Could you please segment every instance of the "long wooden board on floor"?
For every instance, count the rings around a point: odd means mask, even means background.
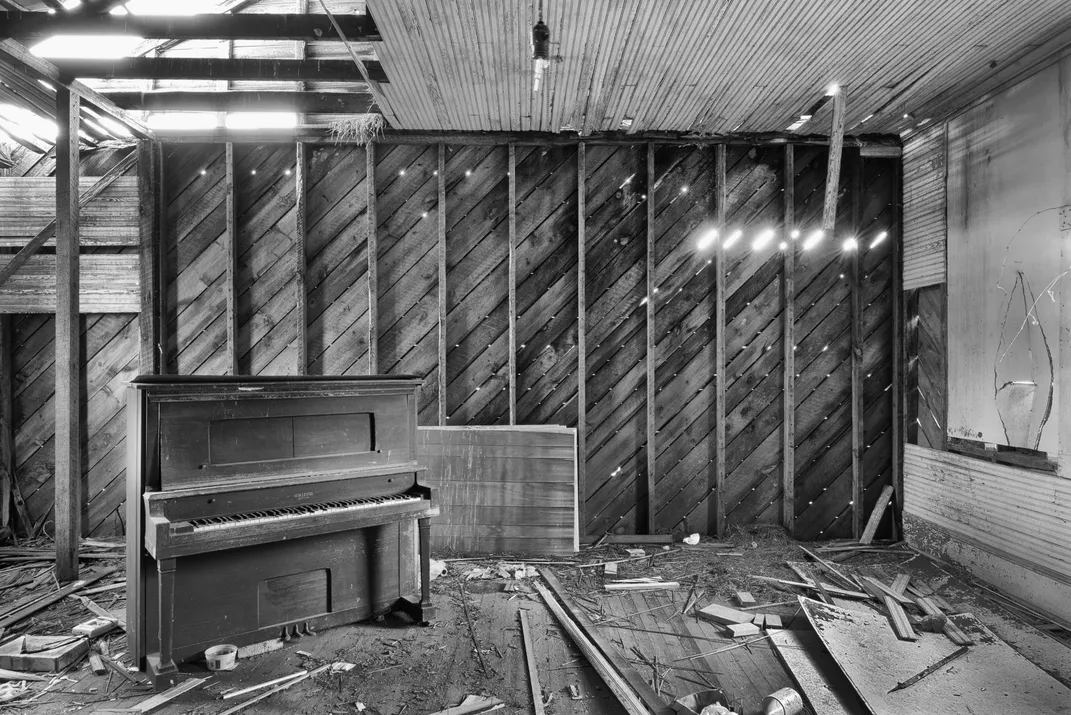
[[[790,671],[813,712],[825,715],[864,715],[865,709],[859,701],[853,687],[816,634],[809,631],[782,630],[771,635],[770,639],[781,660]]]
[[[418,453],[420,461],[428,467],[426,483],[435,489],[441,514],[432,521],[432,548],[471,552],[572,553],[579,549],[576,442],[576,429],[555,426],[515,426],[511,427],[419,427],[418,432]]]
[[[1020,655],[969,613],[949,617],[976,641],[968,656],[905,689],[890,693],[895,686],[955,651],[957,647],[944,634],[923,633],[913,642],[899,640],[892,636],[885,620],[801,597],[800,602],[812,626],[871,711],[901,715],[919,715],[988,712],[998,701],[1001,711],[1017,713],[1071,713],[1071,690]]]

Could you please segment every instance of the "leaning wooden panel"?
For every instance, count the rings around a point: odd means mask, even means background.
[[[576,490],[576,429],[548,426],[518,426],[511,427],[419,427],[418,432],[418,453],[421,463],[428,467],[427,484],[437,490],[440,515],[432,521],[432,548],[471,552],[573,553],[579,549],[578,501]]]
[[[5,177],[0,177],[0,246],[22,246],[55,217],[55,179],[42,177]],[[82,246],[130,246],[138,244],[138,193],[136,177],[120,177],[97,198],[80,210],[79,241]],[[97,182],[97,177],[81,176],[79,182],[82,193]],[[55,246],[55,240],[51,239],[44,245]]]
[[[84,255],[80,260],[79,309],[81,313],[137,313],[141,306],[139,288],[140,280],[138,255]],[[51,313],[56,311],[56,257],[52,255],[32,256],[20,270],[0,287],[0,313]],[[0,256],[0,265],[6,264],[11,258]]]

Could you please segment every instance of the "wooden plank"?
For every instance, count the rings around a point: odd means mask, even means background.
[[[30,74],[53,85],[61,85],[67,88],[69,92],[82,99],[124,126],[139,138],[155,139],[153,132],[140,122],[132,118],[116,106],[109,100],[80,82],[69,80],[71,75],[62,73],[55,64],[35,56],[24,46],[11,39],[0,41],[0,56],[13,62],[18,66],[25,69]]]
[[[226,175],[225,179],[226,195],[226,232],[225,236],[227,256],[225,285],[227,338],[226,343],[228,371],[232,376],[240,374],[238,339],[239,322],[237,314],[238,272],[238,229],[237,222],[236,179],[234,145],[228,142],[225,149],[225,157]]]
[[[4,314],[0,319],[0,532],[9,527],[13,535],[17,532],[11,516],[15,478],[13,440],[14,432],[12,390],[12,331],[11,318]],[[33,528],[24,514],[19,514],[24,527],[28,532]]]
[[[726,405],[725,396],[727,383],[725,334],[726,320],[726,273],[724,240],[719,239],[715,245],[714,266],[714,278],[716,282],[715,353],[714,367],[715,377],[715,460],[714,464],[715,480],[714,502],[711,511],[715,524],[710,531],[720,538],[724,536],[727,526],[725,522],[725,498],[724,491],[726,471],[725,451],[726,441]],[[715,179],[717,224],[720,235],[725,236],[726,230],[728,192],[726,182],[726,146],[720,143],[716,148],[716,160]]]
[[[840,181],[840,171],[845,119],[845,93],[842,87],[833,95],[833,113],[826,178],[824,206],[822,216],[822,229],[827,236],[831,236],[835,223]]]
[[[141,139],[138,143],[137,152],[138,180],[140,287],[141,303],[139,317],[139,370],[141,374],[158,374],[161,360],[162,348],[158,331],[160,314],[157,308],[160,298],[161,287],[157,270],[159,263],[158,252],[161,248],[157,231],[160,224],[156,213],[157,207],[157,175],[155,161],[157,154],[151,141]]]
[[[343,81],[362,82],[362,77],[351,60],[333,59],[307,60],[287,59],[183,57],[146,57],[142,56],[103,60],[93,59],[56,59],[52,62],[64,75],[82,78],[114,79],[199,80],[218,81],[222,80],[271,81]],[[388,83],[388,78],[380,62],[366,59],[363,64],[373,82]],[[0,50],[4,44],[11,40],[0,43]]]
[[[891,587],[892,590],[902,595],[903,595],[909,584],[911,579],[911,575],[906,573],[899,573],[895,578]]]
[[[859,538],[863,530],[864,510],[864,477],[863,473],[865,444],[864,427],[865,405],[863,383],[863,294],[861,260],[860,254],[863,247],[859,246],[860,210],[864,158],[857,155],[853,164],[852,191],[852,224],[857,246],[851,253],[850,275],[851,349],[851,393],[852,486],[851,495],[852,533],[855,538]]]
[[[784,266],[782,275],[783,295],[782,304],[783,344],[782,445],[782,509],[781,522],[789,535],[794,535],[795,505],[795,409],[796,405],[795,388],[795,278],[796,244],[791,235],[796,229],[795,212],[795,157],[793,144],[785,146],[783,187],[784,191],[784,229],[783,240],[787,245],[783,253]]]
[[[79,291],[79,246],[78,241],[79,207],[78,203],[80,99],[66,87],[56,87],[56,112],[58,131],[56,147],[56,239],[56,363],[55,507],[56,577],[63,582],[77,580],[79,568],[78,553],[81,535],[82,459],[82,424],[80,414],[80,399],[82,362],[80,336]]]
[[[272,111],[343,114],[379,113],[374,97],[370,92],[310,91],[278,90],[252,90],[200,91],[159,89],[150,91],[106,90],[102,93],[122,109],[145,111],[265,112]]]
[[[898,496],[897,503],[903,504],[900,488],[903,480],[902,471],[904,447],[903,415],[906,385],[904,370],[904,310],[905,304],[902,279],[902,244],[901,227],[903,223],[903,201],[902,184],[903,166],[901,162],[894,172],[892,194],[894,198],[893,222],[889,230],[891,245],[891,265],[893,306],[892,347],[892,416],[890,428],[893,447],[891,463],[891,485]],[[876,526],[870,537],[876,535]]]
[[[255,13],[225,14],[177,15],[110,14],[105,12],[59,13],[24,11],[0,11],[1,36],[22,39],[41,39],[55,35],[133,35],[148,39],[187,40],[286,40],[327,41],[338,40],[326,15],[285,13],[259,14]],[[382,39],[370,14],[338,14],[337,19],[348,40],[355,42],[370,42]]]
[[[877,579],[865,575],[860,578],[865,587],[867,585],[875,589],[883,595],[891,598],[899,604],[906,605],[911,605],[912,601],[904,595],[898,593]]]
[[[446,224],[447,213],[446,200],[446,178],[445,145],[441,143],[438,145],[437,180],[437,200],[438,282],[438,360],[439,381],[438,400],[438,426],[445,426],[447,417],[447,386],[449,382],[447,371],[447,333],[446,329],[447,313],[447,257]]]
[[[137,703],[130,708],[130,712],[141,713],[148,713],[165,705],[178,697],[199,687],[205,683],[209,678],[190,678],[177,685]]]
[[[813,712],[831,715],[861,715],[862,711],[854,695],[854,689],[813,631],[785,630],[772,635],[771,640],[779,657],[791,673]]]
[[[730,624],[726,626],[730,633],[731,637],[736,638],[740,638],[761,634],[761,628],[753,622],[752,623],[734,624]]]
[[[518,613],[520,621],[528,675],[535,715],[544,715],[543,698],[539,680],[532,635],[530,629],[527,609],[519,609]]]
[[[695,612],[697,617],[719,624],[725,625],[751,623],[754,617],[754,614],[738,610],[717,603],[713,603]]]
[[[111,168],[110,184],[93,195],[93,201],[81,202],[80,241],[83,246],[137,246],[139,238],[138,181],[136,177],[119,174],[132,166],[133,159],[119,168]],[[55,213],[55,196],[54,177],[50,176],[14,176],[0,177],[0,247],[21,248],[45,227],[54,227]],[[102,162],[91,162],[86,158],[80,181],[80,194],[86,194],[102,177],[85,173],[108,174],[96,165]],[[129,150],[125,147],[121,149],[97,151],[95,159],[124,153]],[[54,245],[54,241],[48,239],[44,245]],[[105,161],[110,168],[115,162]]]
[[[141,297],[139,291],[140,260],[137,254],[87,254],[79,258],[80,285],[79,309],[81,313],[138,313],[141,308]],[[31,257],[16,274],[0,287],[0,313],[55,313],[57,306],[56,277],[57,255],[45,254]],[[9,262],[10,256],[0,256],[0,269]]]
[[[508,318],[509,322],[508,333],[508,370],[509,424],[514,426],[517,422],[517,264],[516,254],[517,248],[517,228],[516,205],[517,201],[516,178],[516,147],[512,142],[509,146],[508,168],[509,190],[508,219]]]
[[[540,569],[541,575],[553,593],[537,583],[532,584],[570,636],[630,715],[669,715],[672,711],[639,673],[616,653],[615,649],[598,633],[584,613],[572,605],[567,593],[554,574],[547,569]],[[555,599],[555,594],[568,609],[568,614]]]
[[[158,278],[158,300],[154,309],[156,313],[154,320],[157,326],[159,351],[158,360],[158,374],[166,374],[168,367],[169,327],[167,318],[168,310],[167,261],[168,257],[167,242],[169,229],[167,217],[168,201],[164,147],[160,142],[153,142],[156,192],[157,190],[155,215],[158,246],[155,271]]]
[[[577,491],[579,495],[578,514],[578,521],[582,524],[586,523],[585,510],[587,491],[586,477],[587,457],[587,272],[586,265],[587,243],[586,233],[587,217],[587,164],[586,145],[582,141],[578,146],[577,233],[577,384],[577,443],[578,447],[577,478]]]
[[[366,193],[366,251],[368,290],[368,374],[375,374],[379,373],[378,346],[378,303],[378,249],[377,230],[378,226],[377,209],[376,172],[375,172],[377,148],[375,142],[369,142],[365,145],[366,153],[366,171],[365,175]]]
[[[868,520],[865,528],[859,539],[859,543],[864,545],[872,543],[874,537],[883,515],[894,493],[894,487],[890,485],[886,485],[881,492]]]
[[[889,595],[884,595],[882,601],[888,613],[890,622],[899,640],[914,641],[918,639],[912,627],[902,606]]]
[[[648,195],[647,203],[646,262],[646,348],[645,356],[646,374],[646,495],[647,534],[655,533],[656,528],[655,516],[656,512],[657,452],[656,377],[655,302],[656,278],[655,274],[656,260],[655,256],[656,220],[655,212],[657,188],[655,180],[655,168],[654,145],[648,142],[646,163]]]
[[[969,646],[975,644],[975,640],[968,635],[962,628],[950,619],[945,622],[943,629],[943,633],[955,644],[961,646]]]
[[[58,220],[53,220],[37,233],[35,237],[22,247],[0,271],[0,287],[13,275],[54,235],[58,236]],[[79,182],[77,174],[73,181],[74,196],[78,196],[76,206],[78,210],[99,196],[118,178],[134,165],[137,160],[137,152],[133,151],[122,161],[95,183],[84,193],[79,196]],[[59,215],[58,193],[57,195],[57,219]]]
[[[303,375],[307,373],[308,365],[308,337],[307,333],[308,321],[307,253],[308,247],[307,224],[307,165],[306,146],[299,142],[295,147],[295,220],[294,261],[296,304],[296,374]]]

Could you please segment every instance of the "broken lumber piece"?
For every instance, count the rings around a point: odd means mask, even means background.
[[[740,623],[738,624],[730,624],[726,626],[733,638],[738,638],[761,634],[761,629],[755,623]]]
[[[218,714],[219,715],[232,715],[276,693],[289,688],[296,684],[305,680],[316,676],[330,668],[332,664],[325,664],[299,677],[293,678],[272,688],[257,696],[239,704]]]
[[[823,559],[802,546],[799,546],[801,550],[824,568],[830,573],[839,579],[850,588],[854,588],[855,584],[851,579],[840,571],[828,561]]]
[[[45,682],[49,679],[42,676],[36,675],[29,673],[0,668],[0,681],[18,681],[22,680],[38,682]]]
[[[772,628],[779,629],[783,628],[781,617],[775,614],[766,614],[765,617],[764,627],[768,630]]]
[[[887,484],[883,489],[878,498],[873,509],[862,534],[859,540],[859,544],[867,545],[872,542],[877,530],[885,510],[889,506],[893,493],[893,487]]]
[[[974,645],[974,641],[957,625],[950,619],[946,619],[943,630],[943,632],[955,645],[965,646]]]
[[[618,565],[616,562],[613,562],[605,564],[604,569],[604,574],[607,576],[616,576],[618,573]]]
[[[91,670],[96,675],[103,675],[107,673],[107,668],[104,664],[99,654],[95,652],[90,652],[88,658]]]
[[[0,622],[0,628],[4,628],[17,622],[78,591],[86,586],[96,582],[113,573],[118,569],[113,567],[86,576],[86,578],[75,581],[65,587],[46,596],[36,600],[22,608],[5,616]]]
[[[631,690],[623,678],[557,601],[553,594],[541,585],[535,582],[534,587],[563,628],[624,708],[629,715],[649,715],[648,709]]]
[[[761,613],[754,616],[753,623],[760,628],[764,627],[766,615]]]
[[[891,586],[892,590],[901,595],[904,595],[907,588],[910,583],[911,578],[910,574],[902,573],[898,573],[895,578]]]
[[[742,591],[737,591],[736,596],[737,602],[744,607],[751,606],[756,604],[756,600],[750,592]]]
[[[544,715],[545,711],[542,699],[542,692],[538,676],[533,643],[531,635],[528,617],[528,611],[520,608],[519,615],[522,633],[522,638],[527,665],[529,680],[533,701],[535,715]]]
[[[191,678],[184,681],[129,708],[129,712],[140,713],[148,713],[168,703],[172,700],[185,693],[193,690],[205,683],[210,678],[206,677],[204,678]]]
[[[241,689],[228,691],[222,694],[222,699],[227,700],[249,694],[265,688],[270,687],[294,678],[305,675],[309,672],[303,669],[277,678]]]
[[[615,673],[624,680],[645,707],[648,714],[663,715],[673,715],[672,711],[661,697],[639,672],[628,662],[617,656],[618,651],[600,634],[583,611],[573,605],[568,593],[561,584],[553,572],[545,568],[540,570],[540,574],[547,585],[560,602],[553,602],[563,614],[567,611],[572,620],[570,622],[577,626],[581,635],[593,646],[597,655],[602,657],[607,666],[613,668]],[[557,617],[554,607],[548,606]]]
[[[864,584],[868,584],[874,588],[878,589],[882,594],[891,598],[901,605],[912,605],[912,601],[903,595],[898,593],[875,578],[870,576],[863,576],[862,580]]]
[[[838,588],[825,584],[825,588],[829,594],[840,597],[845,598],[864,600],[871,598],[869,594],[857,591],[852,591]],[[813,590],[818,590],[816,585],[763,576],[752,575],[751,578],[780,584],[784,585]]]
[[[641,582],[626,582],[608,583],[603,586],[606,591],[629,591],[652,590],[675,590],[679,588],[679,582],[649,581],[643,581]]]
[[[430,714],[433,715],[472,715],[489,712],[503,708],[505,705],[504,701],[488,696],[479,696],[469,695],[457,706],[453,707]]]
[[[740,624],[751,623],[755,615],[716,603],[712,603],[697,612],[697,616],[708,621],[723,625]]]
[[[883,601],[890,618],[890,622],[897,636],[900,640],[911,641],[916,641],[918,638],[913,629],[902,606],[889,595],[884,595]]]

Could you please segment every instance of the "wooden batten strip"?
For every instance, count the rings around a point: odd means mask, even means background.
[[[437,210],[438,222],[437,229],[438,259],[438,371],[438,424],[445,427],[447,416],[447,337],[446,332],[447,306],[447,264],[446,217],[445,144],[439,143],[438,148],[437,177]]]
[[[824,207],[822,217],[822,229],[827,235],[834,230],[839,189],[840,168],[843,144],[845,105],[844,90],[842,89],[833,96],[833,122],[830,139]]]
[[[159,314],[157,308],[160,292],[160,285],[157,269],[159,262],[157,254],[160,248],[157,233],[159,221],[156,215],[157,172],[155,164],[156,152],[150,140],[139,140],[137,148],[139,223],[140,286],[141,310],[138,317],[140,341],[139,356],[139,369],[142,374],[158,374],[160,358],[158,327]]]
[[[306,224],[307,204],[307,166],[306,145],[298,142],[295,146],[295,218],[294,261],[296,304],[296,338],[297,348],[295,357],[297,374],[302,375],[307,373],[308,358],[307,351],[308,344],[307,337],[307,228]]]
[[[891,480],[893,489],[897,496],[896,505],[903,505],[901,489],[903,456],[902,424],[903,394],[905,387],[903,368],[904,297],[901,270],[901,260],[902,242],[901,234],[903,201],[901,193],[901,179],[902,163],[894,170],[892,195],[894,199],[893,224],[889,231],[889,238],[892,242],[891,248],[892,302],[892,375],[893,379],[891,428],[892,442]]]
[[[725,374],[726,366],[725,341],[726,311],[726,269],[723,240],[718,239],[714,259],[714,273],[716,285],[715,364],[715,479],[712,510],[715,521],[714,529],[709,532],[721,537],[725,532],[725,511],[724,486],[726,471],[725,451],[726,439],[726,404],[725,395],[727,382]],[[717,223],[719,232],[724,236],[725,230],[727,206],[726,163],[726,145],[720,143],[716,148],[716,172],[715,179]]]
[[[655,279],[655,240],[656,234],[655,215],[656,193],[654,145],[648,142],[646,149],[646,163],[648,195],[647,201],[646,232],[646,344],[645,352],[646,374],[646,460],[647,471],[646,488],[647,533],[652,534],[656,532],[656,502],[655,493],[657,458],[657,446],[656,437],[657,429],[655,377],[655,314],[654,301]]]
[[[78,552],[81,534],[82,426],[80,414],[81,356],[79,301],[79,97],[63,86],[56,86],[57,149],[56,174],[56,283],[57,297],[55,359],[56,378],[55,477],[55,515],[56,577],[63,582],[78,578],[79,567]]]
[[[517,414],[517,361],[516,351],[517,347],[516,332],[517,310],[516,246],[517,240],[516,205],[516,146],[511,143],[508,148],[508,189],[509,193],[508,222],[508,343],[509,352],[508,365],[509,425],[515,425]]]
[[[795,494],[795,268],[796,244],[790,235],[795,228],[795,178],[794,147],[790,144],[785,147],[784,166],[784,237],[787,247],[783,254],[783,385],[782,460],[782,524],[791,536],[794,532]]]
[[[0,530],[9,526],[13,534],[15,532],[10,509],[15,479],[13,442],[14,432],[12,390],[12,328],[10,316],[0,314]],[[24,521],[23,528],[28,528]]]
[[[851,253],[850,280],[851,397],[852,401],[851,417],[852,421],[851,439],[852,443],[852,536],[858,539],[862,533],[865,519],[863,492],[864,488],[863,461],[865,447],[864,424],[865,411],[863,375],[863,321],[861,255],[862,246],[858,246]],[[863,158],[858,155],[855,159],[852,181],[852,196],[853,232],[858,236],[862,198]]]
[[[225,152],[226,175],[225,179],[226,195],[226,242],[227,260],[226,303],[227,350],[229,371],[231,375],[239,375],[238,345],[237,347],[238,329],[237,302],[238,237],[234,147],[233,143],[227,143]]]
[[[165,155],[163,144],[159,142],[153,142],[156,198],[155,232],[158,248],[156,256],[156,272],[159,282],[159,288],[155,308],[156,312],[155,321],[157,328],[158,351],[157,364],[159,374],[166,374],[168,370],[168,348],[169,344],[167,306],[167,291],[164,286],[167,276],[167,250],[168,222],[167,218],[168,200],[166,188]]]
[[[578,147],[578,205],[577,209],[578,231],[578,265],[577,282],[578,298],[577,373],[578,377],[577,408],[577,481],[579,516],[579,524],[585,524],[586,469],[587,375],[586,366],[587,338],[586,245],[586,146],[582,141]]]
[[[366,253],[368,284],[368,374],[378,374],[378,256],[375,163],[376,145],[370,141],[366,146]]]

